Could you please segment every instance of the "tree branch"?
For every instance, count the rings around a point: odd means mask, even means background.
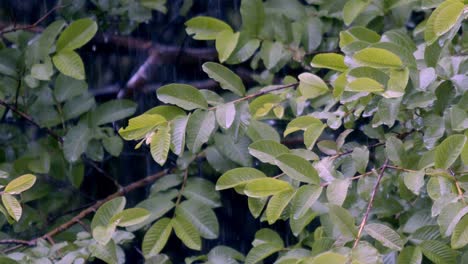
[[[122,188],[118,191],[110,195],[104,199],[97,202],[91,206],[82,211],[77,215],[70,220],[41,236],[28,241],[24,240],[10,239],[0,240],[0,244],[18,244],[30,246],[34,246],[39,239],[43,239],[50,240],[54,236],[68,229],[74,225],[78,223],[89,214],[96,211],[100,206],[106,202],[118,197],[125,195],[125,194],[134,190],[145,186],[152,183],[158,179],[168,174],[169,170],[167,169],[152,175],[146,177],[142,179],[132,183]]]
[[[33,24],[27,25],[16,25],[9,29],[4,29],[1,31],[0,32],[0,36],[4,35],[4,34],[21,30],[30,30],[35,28],[49,16],[55,11],[58,9],[65,7],[65,5],[58,5],[56,6],[47,12],[35,22]]]
[[[28,115],[25,113],[17,109],[16,107],[11,105],[0,99],[0,105],[1,105],[17,114],[30,123],[40,129],[45,131],[48,134],[58,141],[58,142],[62,144],[63,143],[63,139],[57,134],[55,132],[48,128],[43,128]]]
[[[368,204],[366,211],[362,220],[354,243],[353,248],[355,248],[358,244],[362,235],[362,232],[368,220],[369,215],[373,205],[377,192],[379,186],[382,178],[387,167],[389,162],[388,158],[387,158],[384,163],[378,176],[377,181],[372,191],[371,197]]]

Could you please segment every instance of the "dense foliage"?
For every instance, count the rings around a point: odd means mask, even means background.
[[[201,67],[207,76],[219,84],[219,90],[199,89],[189,84],[175,83],[159,87],[155,92],[160,104],[135,117],[136,103],[126,99],[113,100],[98,104],[87,90],[85,66],[78,52],[95,36],[102,17],[118,17],[121,33],[131,32],[140,23],[151,18],[151,10],[166,13],[166,0],[90,1],[99,10],[92,18],[80,9],[86,1],[67,1],[62,17],[38,32],[14,27],[1,31],[0,68],[0,179],[4,187],[1,192],[4,254],[1,263],[79,263],[96,258],[109,263],[125,263],[125,245],[136,245],[148,263],[171,263],[166,244],[170,237],[178,237],[188,248],[207,253],[186,257],[186,263],[394,263],[468,263],[468,196],[468,80],[468,1],[458,0],[287,0],[242,0],[239,11],[242,23],[239,27],[213,17],[197,16],[185,21],[186,33],[195,40],[207,41],[217,50],[218,62],[205,62]],[[82,183],[85,167],[110,155],[118,157],[124,145],[124,139],[137,148],[147,145],[154,161],[162,167],[161,172],[136,181],[73,216],[63,216],[51,222],[48,216],[55,213],[57,204],[85,202],[73,198],[75,192],[53,192],[57,182],[79,188]],[[237,245],[219,245],[213,248],[202,248],[203,241],[219,237],[219,224],[215,208],[224,207],[219,194],[233,189],[241,200],[243,195],[252,215],[270,226],[281,220],[289,225],[292,238],[267,227],[257,231],[250,250],[245,255],[235,249]],[[150,184],[150,196],[133,206],[126,206],[126,193]],[[240,65],[250,68],[253,83],[238,75],[234,69]],[[118,131],[108,125],[130,117]],[[193,1],[185,1],[180,11],[187,13]],[[168,162],[173,155],[177,162]]]

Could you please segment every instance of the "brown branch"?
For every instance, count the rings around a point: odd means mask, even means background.
[[[4,34],[21,30],[30,30],[35,28],[56,10],[64,7],[64,5],[58,5],[56,6],[47,12],[35,22],[33,24],[27,25],[13,25],[15,26],[9,29],[4,29],[1,31],[0,32],[0,36],[4,35]]]
[[[358,233],[355,240],[353,247],[354,249],[358,244],[362,235],[363,230],[368,220],[369,215],[373,205],[377,192],[379,186],[382,178],[387,167],[389,162],[388,158],[387,158],[384,163],[378,176],[377,181],[372,191],[372,192],[366,211],[359,227]]]
[[[19,110],[14,106],[11,105],[0,99],[0,105],[1,105],[8,109],[12,111],[26,120],[33,125],[40,129],[45,131],[48,134],[58,141],[59,143],[63,143],[63,139],[57,134],[55,132],[48,128],[43,128],[28,115],[25,113]]]
[[[32,242],[27,240],[13,239],[2,239],[4,240],[0,240],[0,244],[10,244],[25,245],[29,246],[34,245],[30,243]]]
[[[0,240],[0,244],[19,244],[23,245],[32,246],[36,245],[37,241],[40,239],[52,240],[52,237],[68,229],[74,225],[81,222],[81,220],[91,213],[96,211],[100,206],[106,202],[118,197],[122,196],[129,192],[147,185],[166,175],[170,171],[166,169],[160,172],[146,177],[142,179],[132,183],[122,188],[118,191],[110,195],[104,199],[97,202],[93,205],[89,207],[82,211],[77,215],[70,220],[41,236],[28,241],[24,240],[9,239],[5,240]]]

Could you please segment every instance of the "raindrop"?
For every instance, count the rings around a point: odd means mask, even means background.
[[[105,37],[104,35],[104,43],[108,43],[109,39],[110,38],[106,35]]]
[[[95,52],[96,50],[96,45],[93,45],[92,47],[92,51]]]

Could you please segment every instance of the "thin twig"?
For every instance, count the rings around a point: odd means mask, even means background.
[[[176,207],[180,204],[183,192],[187,181],[188,175],[188,168],[187,168],[184,173],[184,176],[181,188],[179,191],[175,205],[175,207]]]
[[[229,103],[237,104],[237,103],[251,99],[268,93],[285,89],[295,87],[299,85],[299,83],[291,83],[293,84],[282,85],[274,87],[274,88],[262,90],[258,92],[254,93],[238,99],[228,102]],[[214,106],[208,109],[209,110],[214,110],[219,106]]]
[[[116,179],[115,179],[104,170],[99,167],[94,161],[87,158],[86,158],[83,160],[95,169],[106,178],[112,182],[118,190],[119,189],[123,187],[118,183]]]
[[[129,192],[134,190],[145,186],[168,174],[169,170],[167,169],[152,175],[146,177],[121,188],[120,190],[110,195],[104,199],[97,202],[93,205],[89,207],[82,211],[77,215],[70,220],[41,236],[28,241],[21,240],[15,240],[11,239],[7,240],[0,240],[0,244],[16,244],[20,241],[22,245],[32,246],[36,245],[37,241],[40,239],[45,239],[49,240],[56,235],[68,229],[74,225],[78,223],[89,214],[97,210],[100,206],[106,202],[118,197],[122,196]]]
[[[0,240],[0,244],[12,244],[25,245],[30,246],[31,244],[31,242],[27,240],[13,239],[2,239],[4,240]]]
[[[377,181],[372,191],[372,192],[366,211],[359,227],[358,233],[355,240],[353,247],[354,249],[358,244],[362,235],[363,230],[368,220],[369,215],[373,205],[373,203],[375,199],[379,185],[389,162],[388,158],[387,158],[384,163],[378,176]]]
[[[374,173],[373,169],[372,171],[369,171],[359,175],[351,177],[352,178],[348,178],[351,180],[355,180],[360,179],[364,177],[368,176]],[[321,187],[326,187],[332,183],[330,182],[325,182],[320,184]]]
[[[56,10],[64,7],[64,5],[57,5],[41,17],[35,22],[32,24],[28,25],[18,26],[14,25],[14,27],[9,29],[7,29],[0,31],[0,36],[2,36],[4,34],[21,30],[28,30],[32,29],[36,27],[42,22]]]
[[[403,168],[398,166],[388,165],[387,168],[391,169],[398,170],[406,172],[418,172],[418,170],[414,170]]]
[[[0,99],[0,105],[1,105],[12,111],[17,114],[30,123],[40,129],[45,131],[48,134],[54,138],[60,143],[63,143],[63,139],[57,134],[55,132],[48,128],[43,128],[28,115],[25,113],[19,110],[14,106],[11,105]]]
[[[465,204],[466,204],[466,202],[464,198],[464,195],[459,182],[457,178],[456,177],[455,172],[450,167],[449,172],[452,177],[453,177],[454,181],[459,197],[460,200]]]

